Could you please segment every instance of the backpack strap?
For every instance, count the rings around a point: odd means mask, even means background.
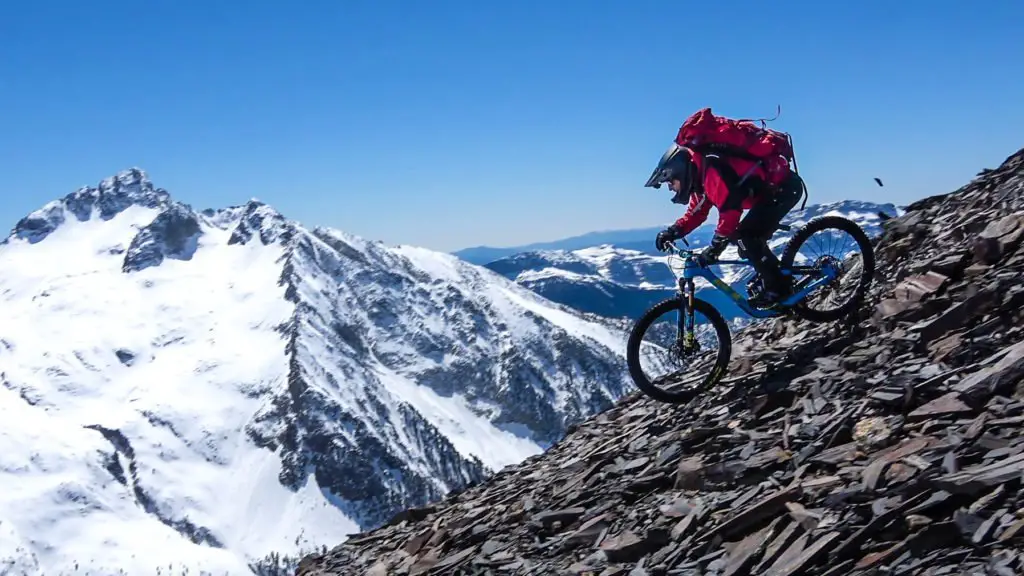
[[[790,134],[786,133],[786,137],[788,141],[791,152],[791,158],[793,165],[793,173],[796,174],[800,181],[804,198],[800,209],[804,210],[806,206],[806,203],[809,198],[808,190],[805,182],[799,174],[796,157],[795,150],[792,143],[792,138]]]
[[[740,181],[739,175],[728,163],[726,159],[717,154],[710,154],[705,156],[705,165],[714,167],[718,172],[724,182],[731,192],[737,189]]]
[[[716,155],[724,155],[754,162],[761,162],[763,158],[751,154],[745,150],[725,144],[715,143],[707,143],[690,146],[690,148],[704,156],[711,154]]]
[[[746,118],[737,120],[737,122],[760,122],[763,129],[767,129],[767,122],[772,122],[778,119],[781,115],[781,104],[777,104],[777,112],[774,118],[770,118],[748,119]]]
[[[755,164],[748,172],[741,177],[726,159],[717,154],[704,155],[704,167],[713,166],[718,172],[729,191],[724,207],[726,209],[734,209],[739,208],[746,197],[751,197],[771,194],[771,188],[760,178],[749,178],[759,164]]]

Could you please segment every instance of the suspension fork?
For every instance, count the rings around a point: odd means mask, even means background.
[[[681,340],[684,351],[689,351],[694,348],[696,341],[694,331],[694,296],[695,288],[693,278],[682,278],[679,280],[680,296],[680,311],[678,321],[678,338]]]

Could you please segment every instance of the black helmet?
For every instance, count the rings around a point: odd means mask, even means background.
[[[673,143],[664,153],[645,185],[659,190],[662,183],[677,179],[681,182],[681,192],[676,193],[671,200],[674,203],[683,204],[687,203],[694,184],[696,180],[696,167],[692,160],[689,150],[677,144]]]

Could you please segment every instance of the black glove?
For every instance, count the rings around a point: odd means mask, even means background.
[[[702,267],[707,267],[716,262],[721,254],[727,246],[729,241],[727,237],[716,235],[713,236],[710,245],[702,251],[696,258],[698,264]]]
[[[668,250],[669,244],[673,241],[678,239],[681,237],[678,230],[674,226],[670,226],[657,234],[655,244],[657,250],[664,252]]]

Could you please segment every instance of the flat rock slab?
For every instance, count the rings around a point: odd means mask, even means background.
[[[909,413],[908,416],[912,418],[922,418],[963,414],[972,413],[973,409],[961,400],[958,392],[950,392],[923,405]]]

